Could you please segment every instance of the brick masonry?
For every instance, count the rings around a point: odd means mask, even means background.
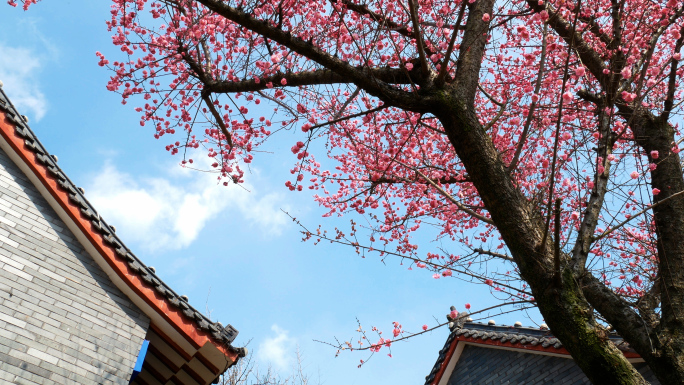
[[[550,384],[577,385],[591,385],[590,381],[572,359],[547,355],[529,353],[522,351],[512,351],[500,349],[466,345],[448,381],[448,385],[523,384],[530,385]],[[655,385],[659,384],[649,367],[642,363],[634,365],[648,382]]]
[[[149,324],[149,319],[121,292],[113,285],[107,276],[92,259],[20,169],[0,149],[0,383],[29,384],[127,384],[138,352]]]

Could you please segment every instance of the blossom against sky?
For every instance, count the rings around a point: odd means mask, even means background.
[[[247,172],[246,186],[218,186],[205,173],[184,171],[148,129],[139,126],[139,116],[130,105],[122,105],[120,97],[105,88],[111,74],[97,65],[97,50],[114,57],[117,53],[104,23],[109,15],[109,3],[75,0],[69,3],[44,0],[28,12],[5,6],[0,15],[0,78],[8,95],[30,119],[30,125],[50,152],[58,156],[61,167],[77,185],[82,186],[106,220],[116,226],[125,243],[147,264],[156,268],[157,274],[178,293],[188,295],[193,305],[224,324],[230,323],[241,332],[235,344],[248,346],[258,364],[282,370],[295,358],[295,346],[299,346],[306,368],[312,378],[328,385],[388,382],[399,384],[420,384],[431,370],[448,332],[443,328],[409,342],[392,345],[392,359],[383,350],[359,370],[357,363],[368,358],[366,353],[344,353],[335,359],[335,349],[312,340],[356,339],[357,317],[364,326],[376,326],[391,335],[393,320],[402,324],[405,331],[421,331],[423,325],[433,326],[443,321],[451,304],[462,310],[467,302],[479,309],[494,303],[483,286],[473,286],[449,277],[434,280],[431,273],[417,269],[410,271],[397,260],[359,257],[351,248],[302,241],[296,225],[282,214],[281,208],[314,229],[319,223],[328,229],[349,224],[348,219],[322,218],[323,213],[307,192],[292,192],[285,186],[293,161],[291,150],[292,138],[278,142],[276,137],[262,149],[266,150]],[[511,324],[517,319],[497,317],[497,321]],[[433,245],[448,248],[449,244]]]

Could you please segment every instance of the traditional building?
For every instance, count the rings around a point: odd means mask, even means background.
[[[451,332],[431,372],[426,378],[425,385],[467,385],[522,384],[529,385],[552,384],[592,384],[575,363],[569,353],[547,328],[526,328],[517,323],[513,326],[496,325],[491,321],[487,324],[468,322],[455,322],[450,324]],[[655,385],[660,384],[644,361],[620,337],[614,336],[611,339],[646,380]]]
[[[0,86],[0,382],[22,384],[165,384],[202,385],[212,383],[229,367],[246,354],[246,349],[231,346],[238,332],[231,326],[213,322],[188,304],[187,297],[178,295],[157,277],[153,268],[145,266],[123,243],[87,200],[82,189],[76,187],[59,167],[55,156],[51,156],[29,128],[26,120],[14,107]]]

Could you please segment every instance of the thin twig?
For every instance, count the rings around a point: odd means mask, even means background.
[[[228,144],[231,149],[233,148],[232,138],[230,133],[224,123],[219,113],[215,108],[208,93],[203,92],[201,96],[211,113],[215,119],[217,124],[220,128],[222,132],[225,137]]]
[[[429,74],[429,69],[425,53],[422,34],[421,35],[419,21],[417,10],[417,5],[415,0],[409,0],[409,6],[410,14],[412,21],[413,25],[413,29],[419,55],[419,59],[421,64],[421,70],[424,77],[427,78]]]
[[[450,40],[448,48],[437,78],[435,82],[437,86],[441,85],[446,77],[451,55],[460,29],[459,27],[461,23],[466,7],[468,3],[466,1],[462,1],[461,10],[460,8],[455,27]]]
[[[684,190],[672,195],[652,205],[647,206],[647,207],[639,212],[623,221],[618,225],[607,230],[600,235],[593,238],[592,241],[594,242],[604,238],[616,230],[622,227],[635,218],[645,213],[653,208],[674,198],[679,196],[684,195]]]

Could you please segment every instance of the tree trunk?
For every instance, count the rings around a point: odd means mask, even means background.
[[[675,194],[684,191],[684,180],[679,155],[671,151],[675,140],[673,127],[661,117],[656,117],[644,111],[640,111],[631,116],[631,127],[636,141],[646,153],[650,162],[657,167],[651,171],[651,185],[660,192],[653,195],[653,215],[657,234],[658,270],[662,317],[651,338],[652,347],[650,351],[638,351],[652,369],[662,383],[684,384],[684,196],[671,197]]]
[[[518,266],[521,275],[529,284],[541,312],[556,337],[560,339],[588,378],[595,384],[643,384],[647,383],[622,354],[608,339],[606,334],[593,317],[593,311],[569,268],[564,268],[560,275],[560,282],[554,278],[552,241],[548,240],[542,250],[542,240],[544,236],[545,224],[538,212],[514,185],[489,136],[485,133],[472,108],[454,96],[444,93],[442,98],[443,102],[435,113],[442,123],[451,143],[464,166]]]

